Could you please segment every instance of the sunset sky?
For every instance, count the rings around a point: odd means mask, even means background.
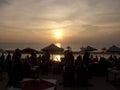
[[[120,38],[119,40],[120,32],[120,0],[0,0],[0,43],[25,43],[38,44],[47,45],[53,43],[60,43],[65,47],[68,45],[76,49],[78,49],[82,46],[86,45],[90,45],[96,47],[104,47],[110,46],[114,44],[120,46]]]

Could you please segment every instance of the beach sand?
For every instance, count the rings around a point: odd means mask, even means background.
[[[109,82],[106,81],[105,77],[97,76],[95,76],[89,79],[89,84],[91,84],[87,87],[78,87],[80,88],[76,87],[64,87],[62,84],[63,80],[62,79],[62,74],[49,74],[47,75],[40,75],[39,78],[42,79],[56,79],[57,81],[56,89],[59,90],[120,90],[120,86],[119,88],[114,86]],[[7,80],[7,75],[5,72],[1,80],[0,81],[0,90],[7,90],[6,83],[7,85],[8,78]]]

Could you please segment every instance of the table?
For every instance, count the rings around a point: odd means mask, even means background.
[[[113,80],[115,84],[119,75],[120,77],[120,70],[112,68],[108,68],[107,80],[109,81],[110,80],[109,76],[112,75],[113,76]]]
[[[54,79],[36,79],[34,83],[34,81],[32,82],[30,82],[34,79],[29,78],[27,79],[23,79],[22,84],[23,82],[23,84],[22,88],[14,88],[13,86],[7,89],[10,90],[55,90],[56,88],[56,80]],[[36,83],[36,81],[37,81],[37,82]]]
[[[32,67],[31,68],[33,78],[39,78],[39,70],[38,72],[39,66],[37,65]]]
[[[38,68],[40,67],[36,65],[36,66],[31,67],[31,70],[36,71],[37,67]]]

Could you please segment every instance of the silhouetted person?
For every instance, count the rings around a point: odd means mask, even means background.
[[[88,83],[88,70],[86,66],[82,61],[81,63],[77,70],[77,86],[86,86]]]
[[[41,58],[42,59],[42,63],[45,63],[46,62],[44,53]]]
[[[4,64],[5,60],[5,56],[3,52],[0,58],[0,75],[1,73],[1,76],[4,71],[4,66],[5,62]]]
[[[109,55],[111,56],[107,59],[110,61],[114,61],[114,59],[112,55]]]
[[[82,57],[79,55],[75,61],[75,65],[77,64],[81,64],[79,63],[82,62]]]
[[[74,55],[73,57],[72,51],[69,51],[69,50],[65,52],[65,63],[66,61],[65,65],[65,69],[63,73],[63,80],[64,86],[70,86],[74,85]]]
[[[48,73],[49,64],[48,66],[49,61],[49,57],[50,59],[49,55],[46,55],[46,53],[44,53],[41,58],[42,62],[41,67],[40,65],[42,74],[48,74]],[[46,56],[47,56],[47,57],[46,58]]]
[[[94,62],[98,62],[98,57],[96,56],[94,60]]]
[[[27,59],[30,64],[30,56],[28,54],[26,57],[26,61]]]
[[[66,63],[64,64],[68,65],[73,66],[74,62],[74,57],[72,51],[66,51],[65,54],[65,61]]]
[[[21,61],[21,53],[19,49],[16,49],[13,55],[14,64],[13,69],[13,85],[15,85],[20,81],[23,79],[23,65]]]
[[[115,61],[115,65],[120,71],[120,58],[119,58]]]
[[[114,67],[114,59],[112,55],[111,54],[107,61],[107,65],[109,69],[110,68]]]
[[[13,70],[12,72],[13,65],[12,62],[12,58],[10,54],[9,52],[6,58],[5,65],[6,63],[6,69],[8,76],[8,81],[7,86],[10,86],[12,81],[12,77],[13,73],[12,75]]]
[[[47,50],[45,53],[45,58],[46,62],[49,62],[50,60],[50,54]]]
[[[89,59],[90,53],[87,51],[86,50],[83,57],[83,61],[84,63],[87,67],[88,69],[89,67]]]
[[[28,60],[26,58],[23,64],[23,74],[25,78],[30,78],[32,74],[31,66]]]
[[[105,75],[107,71],[107,66],[106,59],[102,57],[101,56],[99,63],[99,71],[100,75]]]
[[[31,65],[33,66],[37,65],[37,58],[36,53],[32,52],[31,55],[30,60],[31,58]]]
[[[115,56],[113,57],[114,61],[114,62],[118,60],[117,56]]]
[[[43,56],[39,55],[38,60],[39,63],[42,63],[42,57]]]

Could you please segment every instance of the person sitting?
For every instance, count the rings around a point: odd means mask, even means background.
[[[85,63],[83,61],[80,65],[80,66],[77,70],[77,86],[84,86],[88,85],[88,70]]]
[[[23,77],[27,78],[31,77],[32,73],[31,66],[28,60],[26,59],[23,64]]]

